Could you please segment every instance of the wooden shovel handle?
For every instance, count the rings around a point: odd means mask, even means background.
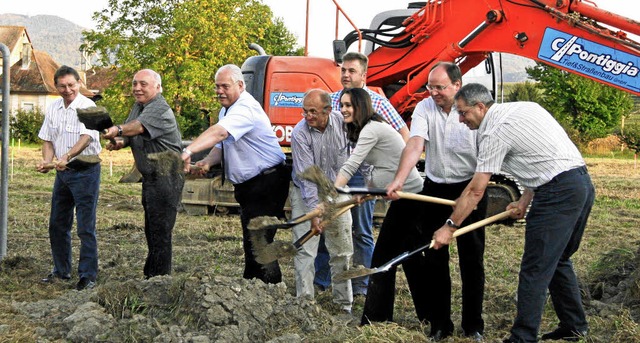
[[[492,223],[509,217],[512,213],[516,213],[517,209],[511,209],[486,218],[484,219],[468,225],[457,230],[453,233],[453,237],[457,237],[461,235],[469,232],[481,227]]]
[[[439,204],[453,206],[457,203],[452,200],[435,197],[418,194],[405,192],[401,191],[396,191],[396,193],[400,198],[405,199],[414,200]]]
[[[57,164],[52,162],[44,164],[43,164],[42,168],[44,169],[48,169],[50,170],[55,168]]]
[[[292,219],[291,220],[286,223],[288,224],[298,224],[316,217],[321,215],[322,214],[322,210],[318,208],[315,209],[305,214]]]
[[[454,238],[484,226],[508,217],[513,213],[515,213],[518,211],[515,209],[511,209],[486,218],[458,229],[452,235]],[[432,240],[428,248],[432,248],[436,241]]]
[[[314,228],[312,228],[295,242],[293,244],[296,249],[300,248],[301,246],[314,236],[320,232]],[[326,225],[332,220],[338,217],[348,211],[355,206],[355,202],[342,207],[330,218],[324,220],[320,225]]]
[[[287,222],[287,224],[298,224],[316,217],[322,215],[322,211],[317,208],[301,216],[294,218]],[[347,211],[342,211],[344,207],[351,205],[355,206],[358,202],[358,200],[354,198],[347,200],[333,204],[331,204],[328,206],[335,209],[339,209],[340,215],[341,214]],[[365,197],[366,200],[373,198],[374,197]],[[350,208],[354,206],[348,207]],[[336,217],[332,218],[333,219]]]

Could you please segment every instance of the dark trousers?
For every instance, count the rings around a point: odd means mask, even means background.
[[[424,208],[424,204],[416,201],[400,199],[391,203],[386,214],[375,245],[371,263],[371,267],[379,267],[404,252],[412,250],[429,243],[430,239],[421,232],[421,214]],[[361,323],[363,325],[373,322],[393,321],[393,314],[395,293],[396,267],[392,267],[389,271],[370,275],[367,296],[365,302]],[[425,270],[427,261],[422,254],[416,254],[402,262],[403,269],[408,282],[418,317],[422,321],[426,321],[428,316],[427,309],[430,296],[424,291],[432,279]]]
[[[583,308],[577,279],[570,258],[579,247],[595,196],[595,191],[586,167],[581,167],[560,174],[546,184],[536,189],[532,204],[526,219],[525,245],[519,276],[517,314],[511,331],[512,337],[519,342],[536,342],[548,288],[554,309],[560,321],[560,326],[569,330],[586,331],[588,326]]]
[[[71,233],[74,217],[74,208],[77,221],[77,234],[80,240],[79,261],[77,271],[80,278],[85,277],[95,281],[97,275],[98,267],[98,258],[96,232],[96,212],[100,182],[100,164],[96,165],[81,171],[67,170],[57,172],[53,188],[51,210],[49,224],[49,236],[54,267],[52,272],[62,277],[70,277],[72,252],[71,239]]]
[[[402,263],[419,321],[430,322],[433,330],[453,331],[453,324],[451,320],[451,281],[449,267],[449,252],[447,248],[437,250],[429,249],[408,259]],[[451,207],[408,200],[399,200],[392,203],[386,216],[374,252],[372,267],[378,267],[401,253],[429,243],[434,232],[441,227],[452,212]],[[458,237],[457,242],[463,286],[463,302],[462,327],[465,332],[483,331],[484,323],[481,315],[484,290],[484,273],[483,260],[485,235],[483,227]],[[393,298],[395,287],[386,277],[395,279],[391,272],[379,273],[371,276],[362,322],[364,325],[368,321],[391,321],[393,317]],[[426,178],[422,194],[453,200],[457,198],[469,181],[456,184],[436,184]],[[480,203],[477,208],[462,225],[467,225],[483,218],[486,211],[486,196]],[[403,207],[392,212],[392,207]],[[386,225],[388,232],[383,234]]]
[[[243,278],[248,279],[258,278],[266,283],[279,283],[282,279],[278,261],[263,265],[259,264],[255,259],[251,234],[264,234],[267,243],[272,243],[277,229],[253,231],[247,229],[249,221],[253,218],[260,216],[274,216],[284,218],[283,208],[287,198],[291,172],[290,168],[280,165],[270,172],[263,173],[245,182],[234,185],[234,195],[240,206],[241,212],[241,222],[243,233],[243,244],[245,263]]]
[[[152,173],[143,175],[142,186],[142,203],[145,213],[145,233],[148,249],[148,253],[144,267],[144,276],[148,278],[159,275],[171,274],[172,256],[172,231],[175,224],[178,209],[180,202],[182,190],[184,183],[184,175],[177,173],[166,175],[161,175],[157,173]]]
[[[483,334],[484,324],[482,315],[485,279],[484,266],[485,228],[482,227],[456,238],[462,286],[462,328],[465,333],[479,332]],[[432,331],[440,329],[446,332],[452,332],[454,327],[451,319],[451,282],[449,264],[449,249],[444,248],[437,250],[431,250],[427,251],[428,265],[425,273],[433,277],[425,292],[432,295],[432,301],[429,319]],[[425,212],[424,231],[429,238],[441,227],[452,212],[451,207],[427,203]],[[457,199],[470,181],[451,184],[441,184],[433,182],[426,177],[422,194],[452,200]],[[471,224],[484,218],[486,213],[487,203],[486,193],[475,209],[460,226]]]

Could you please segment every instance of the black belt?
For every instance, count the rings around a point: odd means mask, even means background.
[[[285,162],[282,162],[282,163],[266,169],[262,170],[258,175],[266,175],[270,174],[274,172],[279,168],[283,167],[285,164]]]

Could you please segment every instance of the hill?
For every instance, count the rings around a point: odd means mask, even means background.
[[[22,26],[26,27],[30,38],[35,49],[45,51],[51,55],[56,62],[79,69],[81,61],[81,56],[79,49],[82,42],[82,32],[84,28],[58,16],[44,15],[29,16],[16,14],[0,14],[0,25]]]

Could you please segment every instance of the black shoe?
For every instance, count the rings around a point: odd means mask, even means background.
[[[70,275],[60,275],[56,273],[49,273],[45,278],[41,279],[41,282],[46,283],[54,283],[58,281],[67,281],[71,279]]]
[[[541,338],[543,340],[562,340],[576,342],[583,338],[587,335],[587,330],[572,330],[565,328],[560,327],[555,330],[551,332],[543,334]]]
[[[441,329],[434,329],[436,330],[432,330],[429,336],[429,337],[432,341],[437,342],[442,340],[452,335],[452,331],[445,331]]]
[[[476,331],[475,331],[468,334],[465,334],[465,338],[466,337],[476,342],[483,342],[483,337],[481,333]]]
[[[87,277],[81,277],[76,286],[76,289],[79,291],[86,289],[91,289],[95,287],[95,281],[90,279]]]

